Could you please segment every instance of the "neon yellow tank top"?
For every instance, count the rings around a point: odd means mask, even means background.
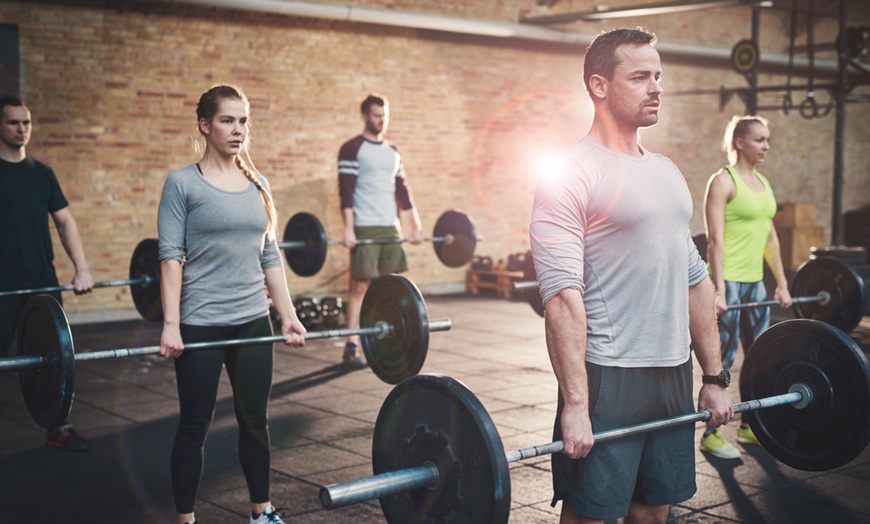
[[[726,166],[736,188],[735,196],[726,204],[724,216],[724,233],[723,246],[724,250],[723,275],[724,280],[739,282],[757,282],[763,280],[764,252],[770,232],[772,219],[776,212],[776,201],[772,190],[766,178],[757,171],[752,171],[764,186],[762,191],[756,191],[747,186],[733,166]]]

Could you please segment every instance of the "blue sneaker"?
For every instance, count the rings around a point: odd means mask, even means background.
[[[358,370],[367,367],[367,363],[362,359],[357,345],[349,341],[345,346],[342,361],[344,366],[352,370]]]

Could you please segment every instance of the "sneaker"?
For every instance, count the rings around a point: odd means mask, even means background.
[[[78,452],[89,450],[88,441],[77,434],[74,428],[70,424],[66,423],[49,431],[47,439],[47,446],[71,451]]]
[[[700,449],[701,451],[722,459],[736,459],[741,456],[741,452],[727,441],[717,429],[711,433],[705,433],[700,442]]]
[[[356,344],[349,342],[346,344],[342,360],[345,367],[354,370],[362,369],[368,366],[362,359],[358,353]]]
[[[740,426],[737,431],[737,442],[744,445],[754,445],[759,446],[761,445],[754,434],[753,430],[748,426]]]
[[[282,508],[275,508],[272,506],[268,506],[264,512],[256,516],[252,513],[248,524],[285,524],[278,512],[284,509]]]

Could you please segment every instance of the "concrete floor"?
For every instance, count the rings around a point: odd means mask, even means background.
[[[45,447],[43,430],[31,421],[21,396],[16,373],[0,373],[0,523],[173,523],[174,519],[168,469],[169,454],[178,415],[173,366],[157,356],[140,356],[78,363],[76,379],[76,395],[71,421],[91,443],[90,452],[75,454]],[[351,372],[338,365],[341,340],[310,341],[303,350],[276,346],[276,363],[270,417],[273,452],[272,473],[272,502],[283,507],[287,522],[385,522],[377,501],[332,511],[322,510],[317,495],[320,486],[371,475],[371,437],[378,411],[391,386],[381,382],[368,370]],[[480,399],[496,423],[506,451],[550,442],[557,388],[546,353],[542,321],[525,303],[462,295],[427,297],[430,318],[451,318],[452,331],[433,333],[424,372],[450,375],[464,382]],[[870,449],[846,466],[827,472],[802,472],[776,462],[764,449],[754,448],[735,461],[711,459],[697,451],[697,495],[671,509],[671,522],[706,523],[870,522]],[[247,492],[235,451],[236,429],[228,380],[222,381],[216,415],[206,450],[206,464],[197,505],[198,520],[207,523],[247,522]],[[557,509],[550,508],[551,487],[547,456],[512,464],[510,523],[557,522]],[[77,351],[152,345],[159,340],[159,327],[138,320],[72,326]],[[736,422],[723,430],[734,441]],[[739,398],[738,387],[730,388],[736,402]]]

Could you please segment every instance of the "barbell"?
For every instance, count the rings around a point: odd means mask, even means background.
[[[328,240],[323,225],[317,217],[309,213],[301,212],[292,216],[286,224],[282,241],[277,246],[283,250],[289,266],[299,276],[312,276],[318,273],[324,265],[328,246],[343,245],[342,241]],[[440,261],[449,267],[460,267],[470,262],[474,255],[476,243],[482,239],[477,236],[473,223],[468,215],[458,210],[448,210],[439,217],[434,227],[433,236],[423,239],[433,243],[435,252]],[[403,243],[411,241],[408,237],[393,239],[359,239],[356,243],[361,245]]]
[[[324,487],[319,493],[322,506],[331,509],[378,498],[387,522],[402,523],[440,521],[476,523],[507,523],[510,509],[510,486],[509,463],[562,451],[561,441],[506,453],[492,419],[480,401],[460,381],[444,376],[420,375],[407,379],[393,388],[380,409],[374,430],[372,460],[374,476]],[[741,398],[750,399],[734,405],[734,412],[743,414],[762,446],[784,464],[804,471],[823,471],[845,465],[862,453],[870,441],[870,364],[855,342],[836,327],[816,320],[794,319],[776,324],[761,335],[747,353],[740,379]],[[709,419],[707,410],[594,433],[595,443]]]
[[[863,278],[851,267],[835,258],[824,257],[807,260],[795,271],[790,283],[790,290],[793,296],[792,310],[796,317],[820,320],[834,326],[847,333],[852,331],[858,326],[864,313],[867,292]],[[524,292],[524,296],[534,311],[544,317],[544,307],[539,291],[532,257],[526,257],[523,280],[512,284],[512,290]],[[780,302],[773,300],[730,305],[728,310],[736,310],[759,307],[779,306]]]
[[[154,239],[144,239],[136,246],[130,259],[129,272],[129,279],[96,282],[93,288],[101,288],[129,286],[132,298],[137,310],[144,319],[151,321],[160,321],[162,317],[162,306],[160,300],[160,267],[158,255],[158,241]],[[74,290],[74,285],[59,285],[39,288],[0,291],[0,297],[29,294],[38,294]]]
[[[31,416],[40,425],[47,428],[61,424],[68,416],[74,401],[75,362],[160,353],[160,346],[151,346],[76,353],[68,321],[61,305],[51,295],[34,295],[26,303],[19,318],[17,356],[0,359],[0,372],[18,371],[22,393]],[[398,275],[385,275],[373,280],[362,301],[359,329],[338,329],[306,333],[306,340],[360,335],[364,353],[373,372],[383,381],[393,384],[419,373],[427,356],[430,331],[448,331],[453,324],[447,319],[430,321],[424,299],[416,285],[406,278]],[[287,337],[280,335],[184,344],[186,350],[282,341]]]

